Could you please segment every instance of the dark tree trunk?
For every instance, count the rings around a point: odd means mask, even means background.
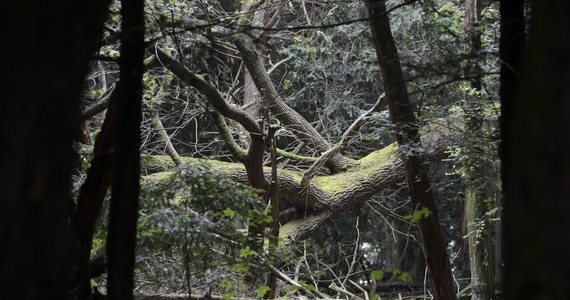
[[[526,36],[525,31],[525,19],[524,14],[525,0],[502,0],[500,3],[500,12],[501,16],[500,29],[501,36],[500,41],[500,59],[501,63],[500,72],[500,86],[501,116],[500,120],[501,140],[500,156],[501,164],[501,180],[503,183],[503,194],[500,200],[499,207],[503,216],[504,203],[506,196],[507,165],[509,164],[511,148],[510,137],[507,133],[510,129],[511,125],[511,112],[516,92],[518,88],[519,75],[522,70],[522,56],[524,48]],[[503,237],[504,227],[503,220],[496,228],[498,233],[495,242],[497,245],[496,250],[496,278],[498,279],[497,286],[501,287],[503,279],[502,275],[504,247],[502,246],[504,238]],[[505,219],[502,215],[501,219]]]
[[[144,72],[143,60],[144,50],[144,2],[140,0],[123,0],[121,9],[122,17],[122,32],[120,66],[120,83],[118,87],[119,95],[117,103],[117,118],[116,129],[113,141],[114,158],[108,241],[107,251],[108,259],[108,275],[107,290],[109,299],[133,299],[133,278],[135,255],[136,231],[138,212],[140,165],[140,125],[142,117],[142,76]]]
[[[436,207],[426,167],[423,161],[417,154],[407,152],[406,148],[422,148],[417,125],[417,121],[410,103],[396,47],[392,36],[384,0],[367,0],[367,5],[371,22],[372,35],[382,74],[386,96],[388,98],[390,118],[397,131],[396,135],[397,141],[404,155],[403,159],[406,172],[406,177],[415,211],[428,208],[430,215],[420,219],[419,224],[420,237],[429,272],[432,291],[437,300],[456,299],[450,265],[440,226]]]
[[[505,299],[567,299],[570,294],[570,204],[568,198],[570,183],[570,91],[568,87],[570,80],[570,1],[534,1],[531,12],[530,37],[525,53],[525,62],[516,99],[512,97],[517,86],[515,72],[519,71],[512,55],[521,53],[523,42],[522,2],[502,1],[504,38],[501,51],[504,63],[511,63],[503,70],[501,79],[504,120],[503,145],[504,162],[503,181],[505,196],[504,213],[505,251]]]
[[[2,299],[65,299],[69,282],[70,246],[69,218],[73,207],[69,194],[71,187],[70,177],[75,160],[71,142],[79,137],[79,95],[87,69],[90,56],[95,50],[100,35],[108,1],[63,1],[53,2],[31,1],[13,1],[3,3],[4,14],[17,14],[24,17],[25,21],[18,22],[11,18],[2,18],[0,34],[7,43],[1,49],[3,77],[0,90],[4,113],[0,121],[1,158],[0,165],[0,251],[0,291]]]
[[[112,140],[114,133],[114,128],[116,121],[116,106],[115,104],[118,100],[118,91],[116,88],[111,96],[110,106],[106,114],[105,120],[96,140],[93,153],[93,158],[85,181],[81,187],[77,200],[77,205],[73,216],[71,225],[76,243],[74,246],[77,283],[77,296],[81,299],[85,299],[91,294],[90,275],[88,271],[88,267],[91,254],[93,237],[96,223],[102,207],[104,198],[111,183],[113,159],[112,152]]]

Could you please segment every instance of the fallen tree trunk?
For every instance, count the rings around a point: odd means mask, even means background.
[[[330,175],[316,176],[308,186],[303,187],[301,183],[303,175],[301,171],[280,169],[278,173],[278,190],[281,197],[297,207],[305,207],[305,214],[281,226],[280,236],[289,242],[294,243],[306,238],[316,229],[328,221],[350,208],[370,199],[379,192],[395,184],[404,182],[405,178],[404,166],[399,154],[397,145],[394,143],[380,150],[375,151],[360,159],[352,166],[342,172]],[[142,160],[143,173],[150,174],[142,178],[142,188],[148,192],[166,194],[162,192],[169,188],[175,166],[170,157],[166,156],[145,156]],[[183,157],[183,162],[187,164],[208,163],[211,169],[226,175],[238,182],[247,184],[247,175],[242,164],[195,158]],[[442,148],[425,155],[426,160],[434,160],[441,159],[445,154]],[[264,167],[265,178],[270,179],[271,171],[270,167]]]

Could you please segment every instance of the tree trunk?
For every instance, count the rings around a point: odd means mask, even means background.
[[[91,54],[95,51],[109,1],[60,1],[56,2],[28,1],[12,1],[3,3],[3,11],[7,14],[26,14],[25,22],[14,22],[14,18],[3,18],[0,31],[3,38],[11,44],[1,48],[3,77],[1,87],[4,114],[0,120],[1,159],[0,166],[0,253],[0,289],[3,299],[66,299],[69,280],[69,268],[71,264],[69,221],[74,205],[69,196],[71,185],[70,177],[76,159],[71,143],[79,137],[79,97]]]
[[[503,173],[505,200],[504,216],[505,244],[505,299],[567,299],[570,294],[570,204],[568,198],[570,183],[570,121],[570,91],[567,86],[570,81],[570,1],[534,1],[531,12],[531,20],[528,46],[525,51],[525,62],[517,97],[504,99],[509,106],[505,113],[506,128],[503,137],[505,159]],[[507,38],[515,39],[502,44],[501,54],[506,55],[509,48],[520,53],[523,44],[522,7],[515,1],[502,1],[502,8],[509,23],[503,26],[512,30]],[[511,72],[504,70],[505,88],[501,96],[512,96],[512,88],[516,79]],[[517,64],[504,67],[514,68]],[[521,69],[512,69],[515,73]]]
[[[87,299],[91,291],[91,284],[88,270],[88,266],[91,255],[92,245],[96,222],[100,213],[108,189],[111,183],[113,158],[112,155],[114,128],[116,122],[116,105],[119,95],[116,89],[111,96],[111,105],[106,114],[105,120],[96,140],[93,152],[93,158],[86,178],[80,189],[77,199],[77,204],[71,222],[72,231],[77,244],[74,245],[77,282],[77,292],[76,296],[80,299]]]
[[[138,211],[140,168],[140,125],[142,117],[142,76],[144,72],[143,64],[145,47],[144,38],[144,0],[123,0],[121,5],[122,23],[121,55],[119,63],[120,74],[117,103],[117,123],[113,138],[114,154],[112,189],[107,249],[108,263],[107,294],[109,299],[132,299],[134,286],[133,278],[135,257],[136,231]]]
[[[456,299],[450,265],[440,226],[436,207],[426,167],[422,159],[417,155],[406,149],[422,148],[415,116],[408,96],[396,47],[392,36],[384,0],[369,0],[366,2],[371,22],[371,28],[374,43],[385,86],[385,92],[388,99],[389,111],[391,120],[397,129],[396,136],[398,144],[403,155],[403,160],[406,173],[406,178],[415,210],[428,209],[431,215],[419,219],[419,227],[420,237],[429,272],[432,291],[437,300]]]
[[[465,30],[467,37],[466,51],[468,55],[467,67],[468,77],[474,78],[469,82],[474,93],[468,93],[465,108],[467,130],[465,134],[464,152],[466,157],[465,162],[465,209],[468,237],[469,262],[471,274],[472,300],[486,300],[494,298],[494,286],[493,269],[494,259],[491,236],[492,226],[490,218],[487,214],[492,208],[494,203],[494,197],[493,188],[488,180],[484,180],[490,170],[485,162],[488,161],[483,145],[485,136],[482,130],[483,114],[483,106],[481,94],[482,86],[481,69],[479,65],[479,57],[481,49],[481,36],[477,29],[481,18],[481,0],[465,0]]]
[[[368,200],[380,191],[404,181],[405,175],[403,164],[397,153],[397,147],[395,143],[372,153],[355,162],[357,166],[343,172],[331,175],[320,175],[315,177],[307,188],[301,185],[302,172],[285,169],[279,169],[277,182],[280,199],[284,199],[296,206],[307,208],[307,215],[284,224],[280,229],[280,236],[294,243],[308,237],[317,228],[341,213],[363,202]],[[145,191],[155,194],[165,194],[164,189],[172,179],[164,173],[175,167],[169,156],[144,156],[142,169],[144,173],[151,174],[143,177],[142,187]],[[248,178],[242,164],[217,161],[207,161],[212,169],[227,175],[237,182],[248,183]],[[424,157],[426,162],[441,159],[445,153],[435,152]],[[189,164],[203,162],[206,160],[186,157],[182,157],[183,162]],[[270,168],[264,168],[266,178],[270,179]]]

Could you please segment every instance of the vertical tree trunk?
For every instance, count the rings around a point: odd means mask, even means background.
[[[500,3],[500,12],[501,16],[500,27],[500,59],[501,63],[500,74],[500,84],[501,116],[500,120],[501,138],[500,158],[501,162],[501,180],[503,184],[503,194],[500,200],[499,206],[501,209],[501,220],[504,219],[503,208],[504,210],[507,185],[507,166],[511,158],[511,144],[509,134],[511,123],[512,106],[515,100],[515,95],[518,89],[519,74],[522,72],[522,59],[526,36],[525,31],[525,27],[524,6],[525,0],[502,0]],[[496,275],[498,288],[502,287],[503,275],[503,260],[504,246],[502,248],[504,227],[503,220],[496,228],[498,233],[495,242],[497,246],[496,257]]]
[[[73,236],[75,240],[74,253],[77,274],[74,274],[77,278],[76,296],[80,299],[87,299],[91,293],[90,278],[88,272],[88,268],[92,247],[93,236],[97,219],[100,213],[108,189],[111,183],[113,158],[112,153],[112,141],[114,133],[114,127],[116,123],[116,103],[118,99],[118,88],[111,95],[110,105],[100,132],[97,137],[94,148],[92,161],[86,178],[78,194],[76,208],[71,221]]]
[[[397,129],[396,138],[401,150],[404,154],[403,160],[407,175],[407,181],[413,204],[415,209],[427,208],[430,212],[429,216],[420,219],[419,224],[420,237],[429,272],[432,291],[436,299],[441,300],[456,299],[450,265],[440,226],[436,207],[426,167],[421,158],[417,155],[405,149],[422,147],[417,126],[417,121],[410,103],[396,47],[392,36],[384,0],[367,0],[366,2],[371,22],[372,35],[382,74],[386,96],[388,98],[390,118]]]
[[[0,29],[1,36],[7,43],[0,50],[0,55],[5,59],[2,63],[3,78],[0,87],[4,114],[0,119],[0,158],[0,241],[0,291],[2,299],[66,299],[69,280],[70,252],[69,226],[68,221],[74,205],[69,196],[71,185],[70,177],[75,160],[71,142],[79,137],[79,95],[87,69],[90,56],[95,50],[100,35],[108,1],[68,1],[53,2],[31,1],[14,1],[3,3],[4,13],[25,15],[25,22],[14,22],[14,18],[2,18]]]
[[[494,200],[493,188],[485,178],[489,170],[486,166],[485,150],[483,146],[485,137],[482,131],[483,113],[483,106],[481,94],[482,86],[481,69],[479,65],[479,57],[481,49],[481,36],[477,28],[481,18],[481,0],[465,0],[465,30],[467,38],[467,44],[466,51],[468,55],[467,68],[468,76],[472,78],[470,82],[471,89],[476,92],[466,96],[467,100],[465,107],[467,129],[464,146],[466,171],[465,176],[466,195],[465,202],[465,210],[468,235],[468,243],[472,290],[472,300],[481,300],[494,299],[493,252],[491,237],[491,226],[490,217],[486,214],[492,207]]]
[[[505,113],[506,128],[503,137],[504,148],[506,152],[503,181],[505,194],[504,222],[505,238],[505,299],[567,299],[570,294],[570,203],[569,199],[570,177],[570,91],[568,87],[570,80],[570,1],[534,1],[531,12],[531,20],[528,46],[525,51],[525,63],[519,87],[520,92],[516,98],[504,99],[509,106]],[[501,20],[511,22],[504,25],[513,35],[505,36],[506,41],[501,46],[501,55],[514,55],[506,52],[510,49],[521,53],[523,40],[511,40],[523,37],[522,4],[510,0],[501,2],[502,10],[509,19]],[[505,87],[501,96],[512,96],[512,88],[516,79],[510,71],[505,70],[501,79]],[[508,65],[511,69],[517,65]],[[521,69],[512,69],[515,73]]]
[[[140,126],[142,115],[142,83],[144,52],[144,0],[123,0],[121,9],[122,17],[122,37],[121,44],[119,96],[117,100],[117,123],[113,142],[114,148],[114,158],[108,241],[108,273],[107,290],[109,299],[133,299],[133,278],[135,255],[136,231],[138,212],[140,165]]]
[[[505,249],[503,245],[504,237],[504,210],[506,194],[507,165],[510,159],[510,136],[506,134],[511,126],[511,112],[512,108],[518,88],[519,75],[522,71],[522,60],[526,39],[524,10],[525,0],[514,0],[512,1],[500,1],[500,12],[501,16],[500,29],[500,59],[501,63],[500,74],[500,87],[499,91],[501,103],[501,115],[500,119],[501,139],[501,147],[499,152],[501,163],[501,180],[503,184],[503,193],[499,205],[501,212],[501,223],[496,228],[498,232],[498,238],[494,239],[497,246],[496,257],[496,269],[497,287],[501,288],[503,280],[503,258]]]

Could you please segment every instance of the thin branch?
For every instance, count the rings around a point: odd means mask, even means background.
[[[208,101],[220,114],[237,122],[249,133],[251,142],[247,154],[247,159],[241,162],[245,165],[249,183],[253,188],[264,189],[267,185],[263,172],[263,156],[265,149],[264,137],[263,132],[259,124],[246,112],[238,107],[230,105],[226,102],[219,91],[202,77],[192,72],[183,65],[180,62],[158,47],[155,47],[155,54],[159,62],[179,78],[183,82],[195,88],[206,97]]]
[[[277,148],[279,149],[276,149],[277,154],[278,154],[283,157],[294,159],[299,161],[314,162],[318,159],[315,157],[311,157],[299,155],[282,149]]]
[[[274,64],[268,69],[267,73],[270,74],[282,64],[292,59],[293,57],[294,56],[290,56],[286,58],[281,60]]]
[[[104,111],[108,106],[109,100],[111,97],[112,92],[115,90],[116,84],[113,84],[109,89],[105,90],[101,96],[92,104],[84,110],[81,114],[81,119],[83,120],[87,120],[91,118],[99,113]]]
[[[216,111],[209,111],[214,120],[214,122],[222,139],[225,143],[225,145],[233,156],[239,161],[242,162],[247,159],[247,150],[242,148],[235,140],[224,118],[221,114]]]
[[[384,93],[382,94],[372,108],[363,114],[356,120],[352,123],[342,136],[340,141],[333,147],[329,150],[322,154],[304,174],[301,184],[303,186],[308,186],[313,177],[316,175],[320,168],[321,168],[335,155],[340,152],[355,131],[359,129],[366,118],[371,114],[387,104],[387,100]]]
[[[157,110],[151,108],[151,111],[153,124],[165,146],[165,151],[171,158],[177,167],[182,164],[182,159],[178,153],[175,149],[168,134],[165,129],[161,121]]]

